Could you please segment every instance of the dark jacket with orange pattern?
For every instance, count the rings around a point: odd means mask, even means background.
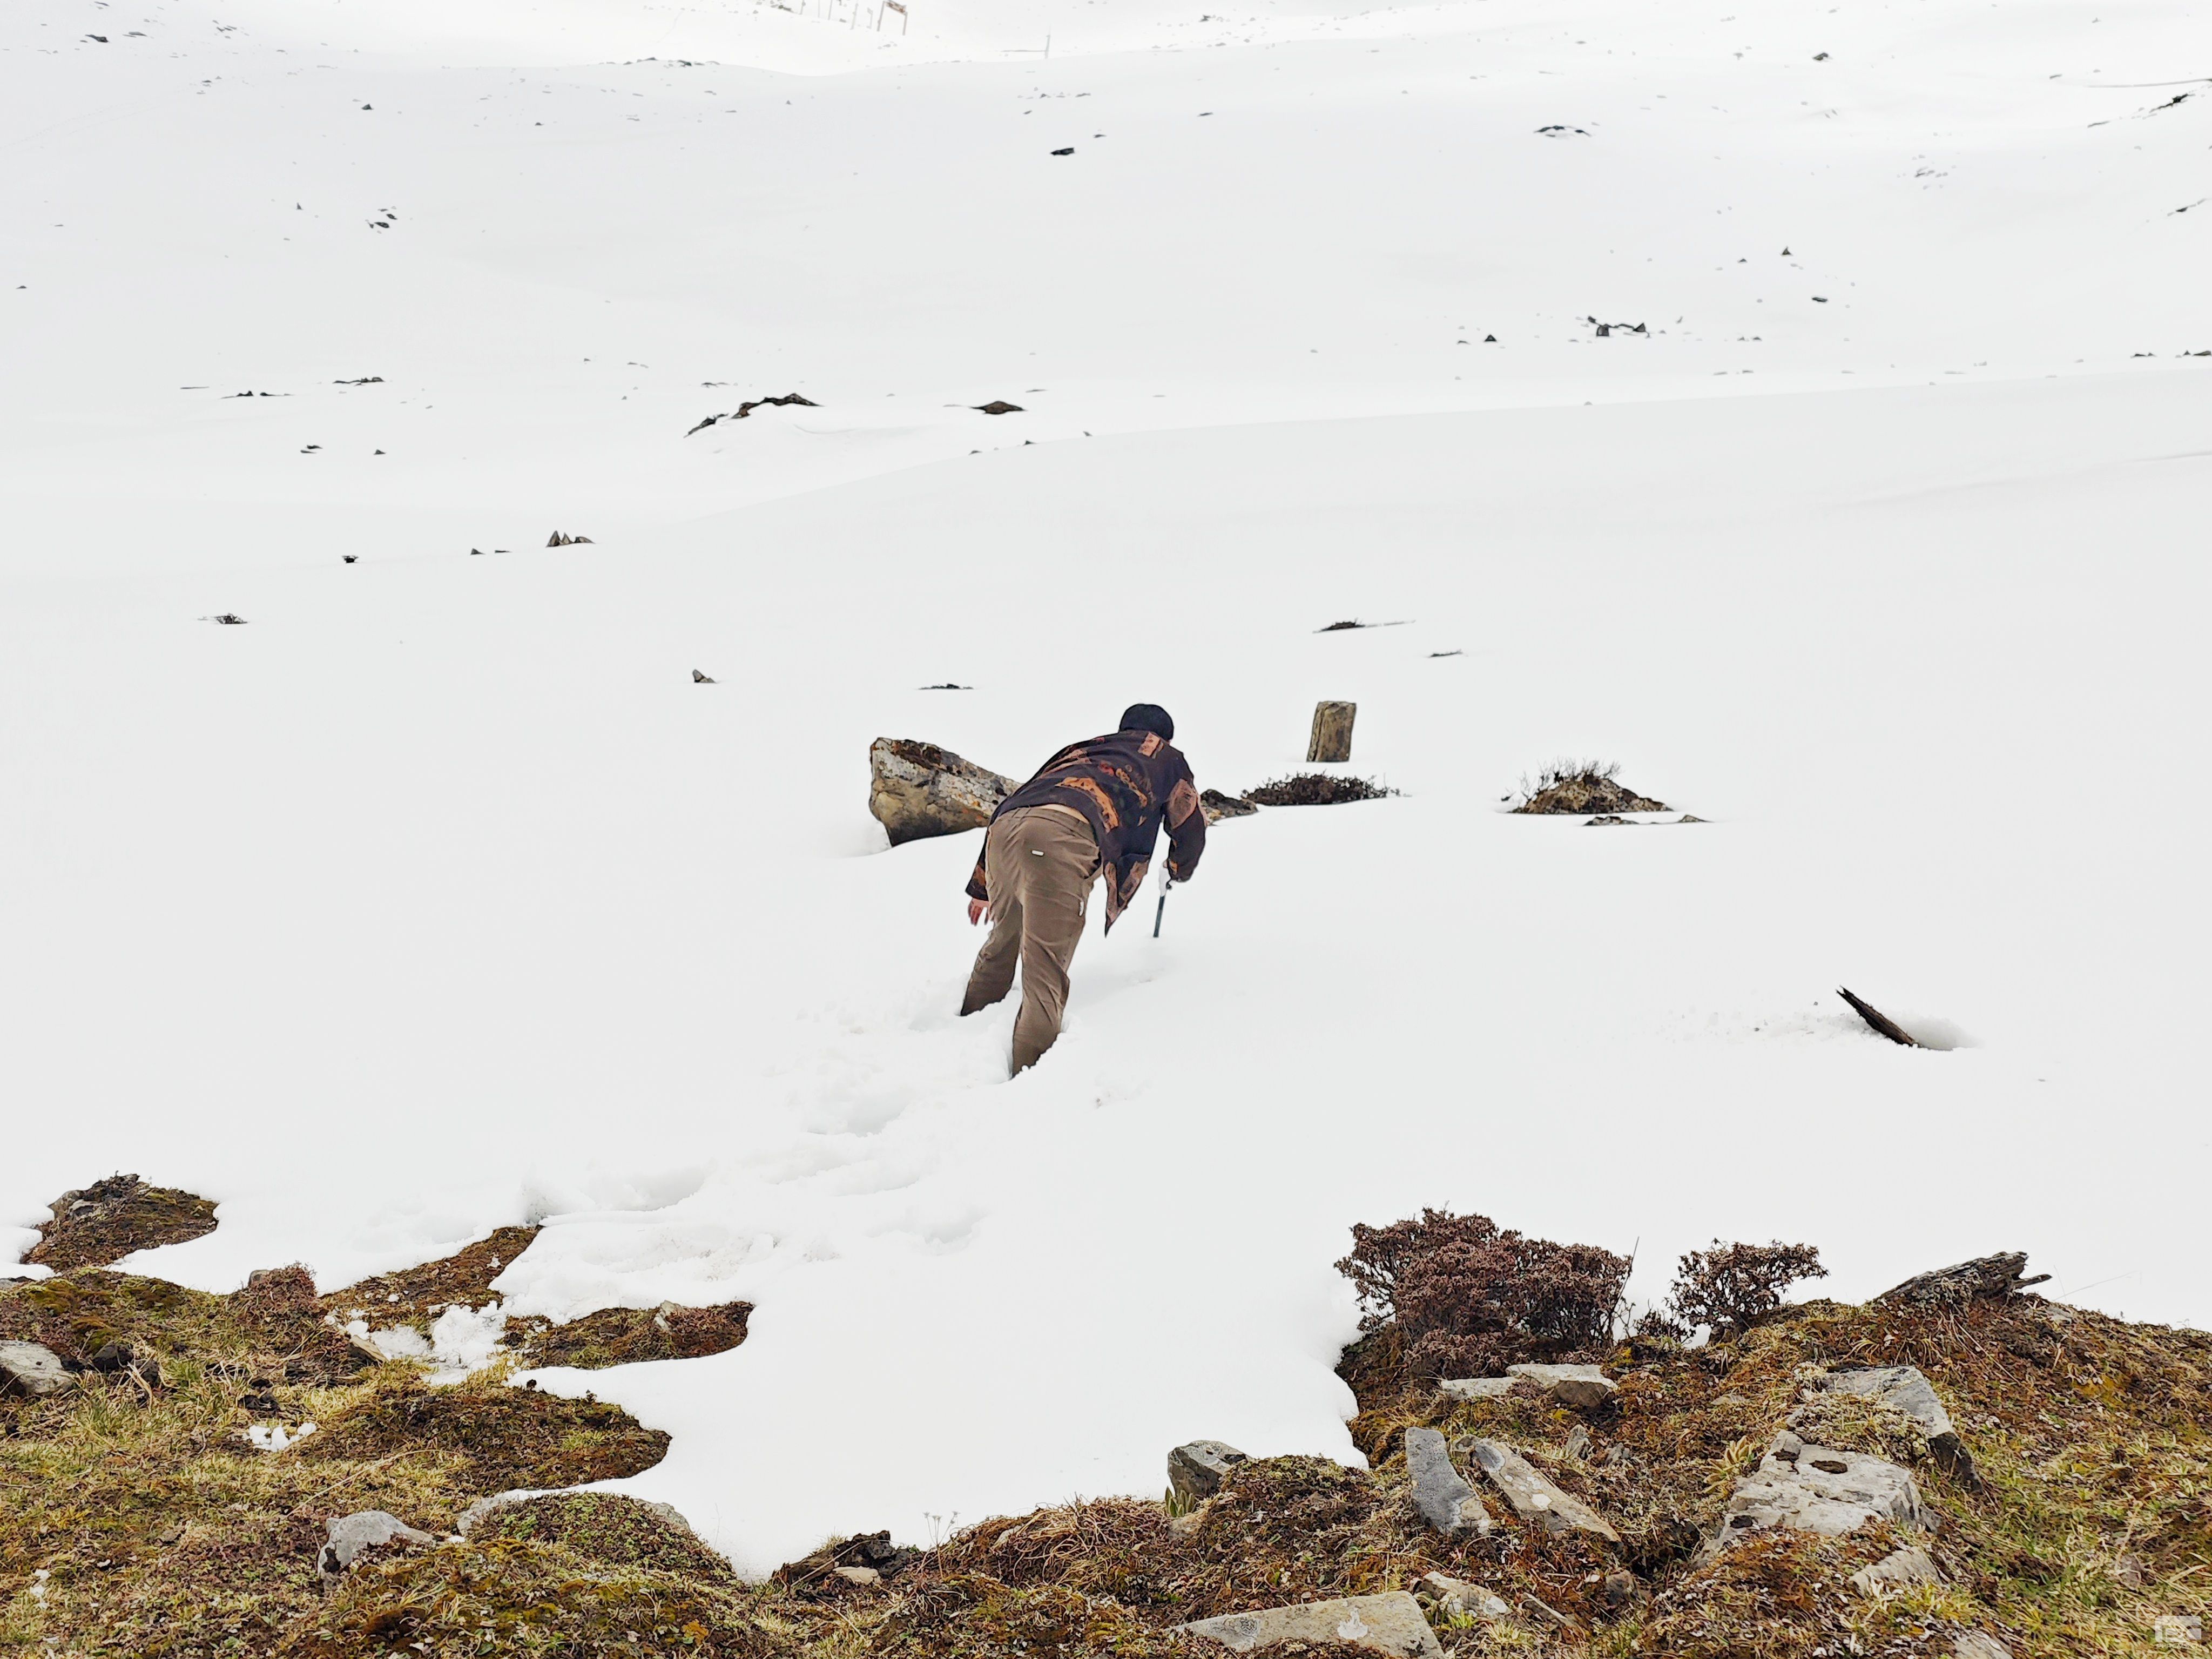
[[[1140,890],[1164,818],[1170,835],[1170,873],[1176,881],[1188,880],[1203,852],[1206,824],[1191,769],[1183,757],[1165,738],[1133,728],[1085,740],[1060,750],[1027,782],[1000,802],[993,817],[1015,809],[1048,805],[1078,809],[1090,823],[1098,843],[1107,889],[1108,928]],[[988,902],[984,862],[980,857],[966,889],[970,897]]]

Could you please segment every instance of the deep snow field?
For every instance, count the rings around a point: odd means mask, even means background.
[[[1166,1449],[1192,1437],[1348,1457],[1346,1227],[1441,1205],[1636,1255],[1644,1298],[1711,1237],[1816,1243],[1848,1299],[1961,1256],[2023,1248],[2063,1298],[2166,1322],[2206,1322],[2207,548],[2212,350],[2212,97],[2203,3],[1495,0],[1169,9],[1162,0],[912,0],[911,12],[617,0],[10,0],[0,40],[0,1249],[25,1249],[55,1194],[121,1168],[221,1200],[217,1231],[128,1265],[212,1290],[296,1258],[329,1289],[523,1220],[549,1224],[501,1283],[516,1314],[751,1298],[750,1340],[716,1358],[543,1379],[619,1401],[675,1444],[629,1491],[672,1502],[752,1572],[855,1528],[914,1539],[1078,1493],[1158,1491]],[[1067,1035],[1036,1073],[1004,1079],[1012,1008],[957,1021],[972,836],[888,849],[865,807],[869,739],[919,736],[1017,775],[1141,697],[1170,708],[1201,784],[1239,790],[1296,768],[1317,697],[1359,702],[1354,767],[1402,794],[1221,824],[1196,882],[1080,951]],[[1522,774],[1574,753],[1707,823],[1601,832],[1502,810]],[[1832,994],[1839,983],[1966,1047],[1911,1052],[1874,1037]],[[814,400],[685,434],[706,416],[792,391]]]

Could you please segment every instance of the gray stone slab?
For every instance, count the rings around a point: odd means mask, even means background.
[[[1917,1585],[1930,1585],[1941,1583],[1940,1574],[1933,1560],[1923,1549],[1909,1546],[1895,1551],[1880,1561],[1851,1575],[1849,1581],[1860,1594],[1871,1598]]]
[[[334,1578],[344,1573],[363,1553],[397,1541],[423,1547],[437,1541],[431,1534],[411,1527],[388,1512],[372,1510],[331,1519],[327,1524],[327,1540],[318,1555],[317,1570],[326,1578]]]
[[[1443,1380],[1438,1385],[1441,1392],[1451,1398],[1462,1401],[1470,1401],[1500,1398],[1510,1392],[1516,1379],[1510,1376],[1502,1377]]]
[[[1215,1494],[1231,1470],[1249,1461],[1246,1454],[1226,1443],[1212,1440],[1197,1440],[1175,1448],[1168,1455],[1168,1480],[1179,1499],[1189,1505]]]
[[[1913,1366],[1887,1366],[1832,1371],[1817,1383],[1824,1392],[1871,1397],[1896,1407],[1914,1421],[1932,1445],[1943,1437],[1955,1438],[1955,1427],[1924,1374]]]
[[[1346,1643],[1408,1659],[1442,1659],[1442,1649],[1413,1595],[1403,1590],[1377,1595],[1328,1600],[1212,1618],[1175,1627],[1181,1632],[1213,1640],[1237,1653],[1291,1639],[1328,1644]]]
[[[1486,1536],[1492,1529],[1492,1518],[1480,1499],[1453,1464],[1444,1436],[1434,1428],[1415,1427],[1405,1431],[1405,1453],[1417,1510],[1429,1528],[1449,1537]]]
[[[1602,1404],[1616,1392],[1616,1385],[1595,1364],[1525,1363],[1508,1366],[1508,1376],[1534,1381],[1560,1404],[1580,1409],[1589,1409]]]
[[[1740,1483],[1724,1510],[1714,1545],[1717,1548],[1765,1532],[1786,1529],[1838,1537],[1878,1518],[1924,1530],[1930,1522],[1917,1485],[1907,1470],[1881,1458],[1804,1443],[1785,1431],[1754,1472]]]
[[[74,1380],[63,1366],[58,1356],[40,1344],[23,1341],[0,1342],[0,1394],[14,1393],[37,1398],[52,1395],[71,1387]]]
[[[1559,1489],[1511,1448],[1489,1439],[1474,1439],[1469,1448],[1472,1456],[1521,1517],[1533,1522],[1554,1535],[1577,1529],[1619,1544],[1619,1534],[1592,1507]]]
[[[1436,1597],[1440,1608],[1449,1616],[1462,1616],[1490,1623],[1508,1619],[1510,1610],[1506,1601],[1482,1586],[1438,1571],[1431,1571],[1419,1579],[1419,1585]]]
[[[1953,1650],[1955,1659],[2011,1659],[2009,1650],[2002,1643],[1981,1631],[1969,1631],[1960,1634],[1954,1639]]]

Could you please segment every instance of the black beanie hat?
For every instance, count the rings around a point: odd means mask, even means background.
[[[1164,708],[1151,703],[1137,703],[1131,706],[1121,714],[1119,729],[1126,731],[1133,729],[1151,732],[1171,741],[1175,732],[1174,720]]]

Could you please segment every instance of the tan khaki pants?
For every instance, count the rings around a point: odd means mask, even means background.
[[[961,1012],[964,1015],[996,1003],[1007,995],[1018,959],[1024,993],[1013,1036],[1012,1069],[1016,1073],[1034,1064],[1059,1036],[1068,991],[1070,965],[1085,922],[1089,890],[1100,869],[1100,852],[1089,821],[1070,810],[1030,806],[1003,814],[990,827],[985,849],[985,884],[989,893],[991,931],[975,963]]]

